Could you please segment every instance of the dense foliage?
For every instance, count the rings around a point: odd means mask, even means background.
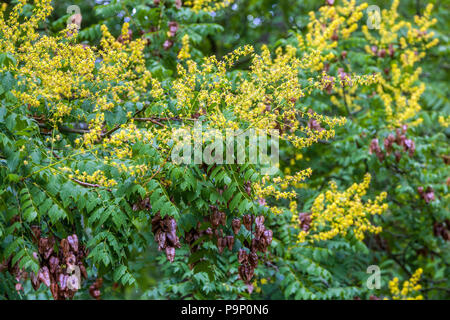
[[[301,1],[246,0],[226,1],[196,0],[31,1],[21,0],[2,3],[0,15],[0,298],[9,299],[112,299],[121,298],[160,299],[449,299],[450,287],[449,144],[450,105],[448,99],[448,6],[407,0],[379,1],[380,19],[368,12],[368,3],[353,0]],[[279,159],[267,175],[267,164],[241,161],[235,156],[225,164],[207,161],[178,163],[172,157],[178,135],[187,143],[199,139],[209,151],[232,130],[255,131],[279,138]],[[380,269],[380,287],[369,286],[372,266]],[[251,153],[252,145],[232,142],[232,149]],[[267,140],[258,145],[274,150]]]

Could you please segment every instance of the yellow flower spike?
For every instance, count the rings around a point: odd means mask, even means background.
[[[330,182],[330,190],[318,195],[313,204],[311,210],[311,222],[309,232],[301,231],[298,236],[298,242],[310,241],[313,242],[321,240],[330,240],[338,235],[345,236],[349,230],[353,231],[357,239],[363,241],[365,232],[373,233],[377,233],[381,232],[381,227],[373,226],[367,218],[368,215],[381,214],[387,209],[387,204],[381,204],[386,194],[380,194],[374,201],[362,202],[361,197],[365,194],[370,182],[370,175],[366,174],[362,183],[353,185],[345,191],[341,192],[337,190],[337,184],[333,181]]]

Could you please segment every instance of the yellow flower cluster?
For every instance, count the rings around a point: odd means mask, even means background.
[[[79,170],[75,170],[74,174],[69,174],[69,178],[78,180],[82,182],[99,185],[103,187],[112,187],[117,185],[117,182],[113,179],[108,179],[102,171],[100,170],[95,171],[94,173],[90,175],[86,172],[84,172],[80,173]]]
[[[255,183],[252,185],[255,195],[256,199],[272,196],[276,199],[291,199],[296,198],[297,194],[294,190],[286,192],[279,191],[278,185],[282,189],[286,189],[290,185],[295,185],[303,181],[312,174],[312,170],[310,168],[298,172],[293,175],[285,175],[283,178],[279,177],[273,177],[272,179],[267,175],[263,177],[260,183]],[[265,186],[266,183],[269,183],[269,185]]]
[[[409,280],[403,282],[402,290],[400,290],[399,285],[399,279],[396,277],[392,279],[389,283],[389,287],[391,295],[393,300],[422,300],[423,296],[416,293],[421,289],[421,285],[418,283],[423,272],[422,268],[418,268],[414,273]]]
[[[361,199],[366,193],[370,183],[371,176],[366,174],[363,182],[359,184],[355,183],[349,188],[343,192],[339,192],[335,183],[330,182],[330,189],[324,194],[320,194],[315,200],[311,209],[311,223],[309,231],[302,230],[298,236],[298,242],[328,240],[340,235],[345,237],[351,229],[358,240],[364,240],[364,232],[379,233],[382,228],[372,225],[368,218],[372,215],[382,214],[388,207],[387,203],[381,203],[388,195],[384,192],[377,196],[375,201],[369,200],[365,203]]]
[[[441,126],[446,127],[446,128],[450,126],[450,116],[445,117],[443,116],[439,116],[438,120]]]
[[[227,7],[231,5],[234,1],[235,0],[188,0],[183,3],[188,6],[191,6],[193,11],[195,12],[204,11],[209,12],[213,12],[218,11]]]
[[[400,59],[401,65],[394,63],[391,64],[392,81],[383,80],[376,90],[385,104],[387,120],[392,126],[399,126],[414,118],[421,109],[419,102],[420,96],[425,90],[425,84],[417,81],[423,69],[414,67],[419,61],[425,57],[425,51],[438,44],[438,39],[434,38],[434,32],[429,32],[429,28],[436,24],[437,20],[429,18],[434,4],[428,4],[422,16],[415,16],[414,21],[415,25],[402,19],[397,11],[399,4],[399,0],[394,0],[390,10],[382,10],[382,19],[380,23],[380,28],[369,31],[366,25],[362,27],[363,33],[371,45],[366,45],[366,51],[370,54],[375,55],[394,54],[394,50],[400,50]],[[416,125],[420,123],[422,119],[418,119],[410,123],[410,125]],[[406,30],[406,36],[401,36],[404,32],[400,33],[401,28]],[[371,33],[378,33],[377,37]]]
[[[356,0],[344,0],[341,6],[330,6],[326,5],[319,8],[318,13],[313,12],[309,12],[310,21],[307,26],[307,32],[304,39],[300,34],[296,35],[301,49],[316,50],[320,53],[315,58],[315,62],[311,69],[317,71],[324,69],[324,62],[332,60],[335,56],[332,50],[337,47],[339,39],[348,39],[353,32],[357,30],[358,25],[357,23],[363,16],[363,11],[367,8],[368,4],[364,3],[360,5],[356,5]],[[305,48],[305,42],[307,43]]]
[[[189,38],[188,34],[185,34],[182,39],[182,47],[179,53],[178,54],[178,59],[183,60],[190,58],[191,56],[189,52]]]

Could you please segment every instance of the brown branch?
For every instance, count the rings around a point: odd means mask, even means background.
[[[134,118],[135,121],[142,122],[150,122],[160,126],[164,127],[165,125],[159,122],[153,118]]]
[[[98,187],[102,187],[102,186],[97,184],[93,184],[81,181],[77,179],[72,178],[73,181],[80,185],[87,187],[93,187],[97,188]]]

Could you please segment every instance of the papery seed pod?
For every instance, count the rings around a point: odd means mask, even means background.
[[[214,211],[216,212],[213,212],[210,218],[211,225],[214,229],[218,227],[221,222],[221,213],[220,215],[219,211]]]
[[[165,252],[166,252],[166,256],[169,261],[172,262],[174,261],[175,253],[175,248],[173,247],[166,247]]]
[[[59,280],[60,288],[61,290],[65,290],[67,286],[67,281],[69,277],[69,276],[64,274],[60,274],[59,276]]]
[[[252,253],[249,254],[248,259],[249,264],[253,267],[256,268],[258,264],[258,258],[257,254],[252,252]]]
[[[253,221],[253,215],[250,215],[248,214],[243,216],[242,221],[246,229],[249,231],[251,230],[251,228]]]
[[[384,49],[382,49],[378,51],[378,55],[379,57],[384,58],[386,55],[386,50]]]
[[[70,245],[67,239],[62,239],[60,243],[60,249],[62,252],[64,257],[67,257],[69,255],[70,251]]]
[[[395,138],[392,134],[388,134],[390,135],[385,139],[384,140],[384,144],[385,150],[388,156],[392,151],[392,146],[395,140]]]
[[[401,160],[402,154],[398,151],[397,151],[393,154],[395,155],[395,159],[397,163]]]
[[[219,213],[220,217],[220,223],[224,226],[226,226],[226,215],[225,213],[220,211]]]
[[[303,231],[307,232],[310,228],[311,221],[312,221],[310,213],[299,213],[299,216],[300,226]]]
[[[49,260],[50,270],[50,271],[52,274],[56,272],[56,271],[59,266],[59,259],[57,257],[53,256],[51,256]]]
[[[57,300],[58,300],[59,296],[59,287],[57,283],[55,282],[53,282],[50,287],[51,292],[54,299]]]
[[[179,27],[178,23],[174,21],[170,21],[172,22],[169,22],[169,35],[170,37],[174,37],[175,36],[177,31]]]
[[[78,252],[78,238],[76,234],[71,235],[73,236],[69,236],[68,235],[67,240],[69,243],[74,252]]]
[[[175,6],[178,10],[179,9],[182,7],[182,0],[175,0]]]
[[[227,245],[227,241],[226,238],[221,237],[217,239],[217,244],[219,253],[221,254],[224,250],[224,249]]]
[[[243,249],[239,249],[238,254],[238,261],[239,263],[243,263],[247,261],[248,257],[248,255],[246,251],[246,250]]]
[[[233,236],[226,236],[226,242],[229,250],[232,251],[232,250],[235,240]]]
[[[31,282],[32,286],[35,291],[38,290],[41,282],[38,276],[33,273],[35,272],[31,272],[30,275]]]
[[[155,240],[158,244],[158,250],[161,251],[166,248],[166,233],[161,230],[156,231]]]
[[[238,218],[234,219],[233,219],[231,224],[234,234],[237,234],[239,231],[241,226],[241,222],[240,219],[236,219]]]
[[[255,221],[255,225],[258,226],[258,225],[263,226],[265,220],[264,216],[259,216],[257,217],[256,217]]]
[[[273,234],[272,230],[267,229],[267,230],[264,231],[263,236],[268,246],[270,246],[273,239]]]
[[[43,283],[48,287],[50,287],[51,282],[50,278],[50,274],[47,266],[44,266],[39,270],[38,275],[39,280]]]

